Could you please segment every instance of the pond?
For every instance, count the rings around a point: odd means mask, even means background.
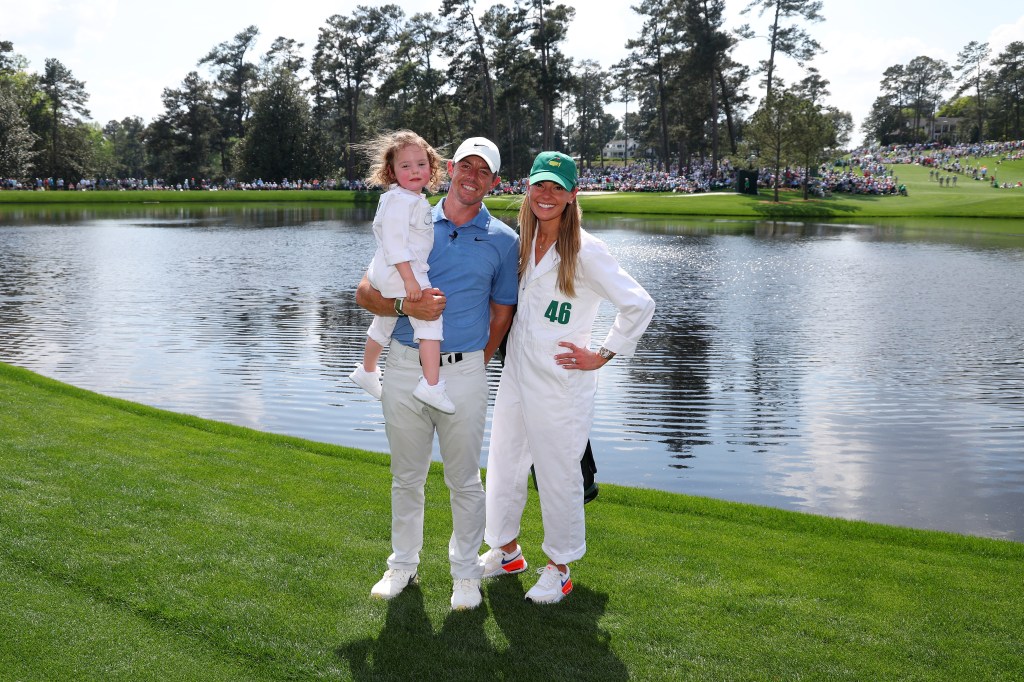
[[[586,224],[653,295],[659,308],[635,358],[615,360],[602,370],[593,440],[600,480],[849,518],[1024,541],[1024,237],[983,237],[910,227],[588,217]],[[103,394],[273,432],[379,451],[387,451],[380,406],[345,378],[360,355],[369,316],[354,303],[354,288],[373,251],[369,212],[358,208],[280,206],[274,207],[121,207],[102,209],[5,209],[0,212],[0,359]],[[613,311],[607,306],[598,321],[604,331]],[[489,368],[492,392],[501,369]]]

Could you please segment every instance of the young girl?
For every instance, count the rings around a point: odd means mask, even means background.
[[[433,245],[434,225],[430,206],[421,192],[425,188],[436,191],[443,178],[441,157],[424,139],[412,132],[404,130],[383,134],[361,146],[371,163],[367,184],[390,187],[380,198],[373,226],[377,249],[367,271],[367,279],[383,296],[396,299],[396,310],[401,316],[404,297],[414,302],[421,300],[423,289],[430,287],[427,260]],[[445,391],[445,382],[440,379],[440,342],[442,338],[442,320],[426,321],[410,317],[419,351],[423,375],[413,394],[419,401],[451,415],[456,409]],[[357,384],[377,399],[381,397],[381,372],[377,363],[385,345],[389,342],[398,318],[390,316],[375,316],[369,330],[363,361],[349,376]]]

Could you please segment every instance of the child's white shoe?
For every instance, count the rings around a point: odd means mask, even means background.
[[[381,399],[382,390],[381,379],[382,374],[379,367],[373,372],[367,372],[363,367],[361,363],[357,363],[356,368],[349,376],[351,380],[362,388],[377,400]]]
[[[445,387],[445,382],[442,378],[436,385],[432,386],[428,384],[425,378],[421,378],[413,392],[413,396],[422,402],[438,410],[447,414],[453,414],[455,411],[455,406],[446,394]]]

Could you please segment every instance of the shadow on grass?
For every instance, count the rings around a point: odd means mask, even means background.
[[[802,195],[780,194],[780,202],[776,203],[771,201],[771,192],[761,194],[756,200],[751,201],[751,209],[766,218],[785,218],[789,219],[835,217],[856,214],[862,210],[858,204],[868,202],[872,203],[883,198],[875,195],[842,195],[844,201],[838,201],[834,199],[817,199],[803,200]],[[850,204],[851,198],[857,202]]]
[[[343,645],[335,653],[348,664],[353,679],[362,682],[392,680],[434,679],[439,680],[527,680],[540,679],[625,681],[629,678],[626,668],[610,649],[610,635],[601,631],[598,625],[608,597],[578,586],[567,600],[556,606],[541,606],[525,602],[523,585],[517,578],[505,578],[486,583],[485,602],[508,646],[497,647],[487,633],[488,608],[448,613],[439,631],[435,632],[424,609],[422,593],[418,587],[410,587],[389,603],[384,626],[377,638],[366,638]]]
[[[359,681],[437,679],[451,680],[472,679],[498,679],[479,675],[495,662],[496,654],[484,631],[487,612],[481,608],[470,611],[449,612],[439,632],[435,632],[424,608],[422,592],[418,586],[410,586],[389,602],[384,627],[376,639],[366,638],[343,645],[335,653],[348,663],[353,679]]]
[[[502,666],[509,671],[515,670],[514,679],[604,680],[612,682],[629,679],[628,671],[610,647],[611,635],[600,628],[599,623],[608,602],[608,596],[578,585],[563,602],[556,605],[538,605],[524,601],[525,588],[518,576],[490,581],[487,587],[487,597],[494,619],[509,645],[502,657]]]

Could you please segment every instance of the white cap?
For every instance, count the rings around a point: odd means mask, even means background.
[[[487,138],[479,137],[473,137],[465,140],[458,148],[453,157],[453,162],[457,162],[468,156],[479,156],[485,160],[492,173],[498,173],[500,166],[500,153],[496,145]]]

